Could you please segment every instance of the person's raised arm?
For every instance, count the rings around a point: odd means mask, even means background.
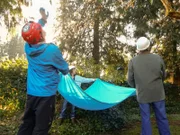
[[[76,81],[82,83],[89,83],[95,81],[97,79],[91,78],[87,78],[77,75],[76,74],[75,79]]]

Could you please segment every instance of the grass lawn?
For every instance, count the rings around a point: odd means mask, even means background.
[[[171,134],[174,135],[180,135],[180,114],[172,114],[168,115],[168,118],[170,126]],[[136,123],[131,124],[126,127],[127,128],[122,129],[121,133],[119,134],[124,135],[140,135],[141,128],[141,124],[140,122],[136,122]],[[156,118],[152,117],[151,122],[152,123],[153,135],[159,135],[158,130],[155,119]]]
[[[20,123],[20,119],[21,113],[18,113],[17,115],[11,118],[3,119],[0,120],[0,135],[16,135],[18,128],[18,127]],[[114,131],[112,132],[100,134],[95,134],[98,135],[140,135],[141,125],[140,121],[136,121],[138,122],[130,123],[130,124],[125,126],[123,129]],[[174,135],[180,135],[180,114],[169,114],[168,117],[169,122],[170,126],[171,134]],[[156,122],[154,116],[152,116],[151,121],[152,121],[153,135],[159,135],[158,133],[158,129],[156,125]],[[60,127],[56,125],[58,127],[53,127],[53,130],[58,130],[62,129]],[[58,122],[58,120],[56,118],[54,122]],[[54,135],[52,132],[50,135]]]

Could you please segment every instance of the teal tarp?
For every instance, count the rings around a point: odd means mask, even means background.
[[[64,75],[60,74],[60,82],[58,86],[58,90],[61,95],[69,102],[79,108],[87,110],[101,110],[109,108],[117,104],[118,104],[129,97],[135,95],[135,90],[134,88],[130,88],[124,87],[119,86],[105,82],[99,79],[96,80],[87,90],[83,91],[72,79],[70,75]]]

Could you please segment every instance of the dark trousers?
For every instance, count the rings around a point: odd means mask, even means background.
[[[66,108],[67,110],[68,101],[64,99],[64,100],[62,108],[60,115],[60,118],[64,118],[65,116]],[[73,105],[71,105],[72,109],[71,110],[71,119],[75,118],[75,106]]]
[[[142,130],[141,135],[152,135],[151,123],[150,118],[150,106],[151,104],[155,113],[156,119],[156,120],[159,132],[160,135],[168,135],[172,134],[170,132],[168,121],[166,115],[165,105],[165,101],[163,99],[162,101],[150,103],[144,104],[141,103],[139,104],[140,108],[142,124]]]
[[[47,97],[37,97],[28,95],[27,98],[25,111],[23,119],[23,122],[20,127],[17,135],[48,135],[48,132],[51,126],[53,119],[55,108],[55,96]]]

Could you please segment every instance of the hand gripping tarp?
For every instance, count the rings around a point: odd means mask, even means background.
[[[69,102],[75,106],[86,110],[101,110],[109,108],[118,104],[129,97],[135,95],[135,89],[133,88],[128,88],[114,85],[103,81],[99,79],[96,80],[89,88],[84,91],[75,83],[72,79],[70,75],[64,75],[60,74],[60,82],[58,86],[58,92]]]

